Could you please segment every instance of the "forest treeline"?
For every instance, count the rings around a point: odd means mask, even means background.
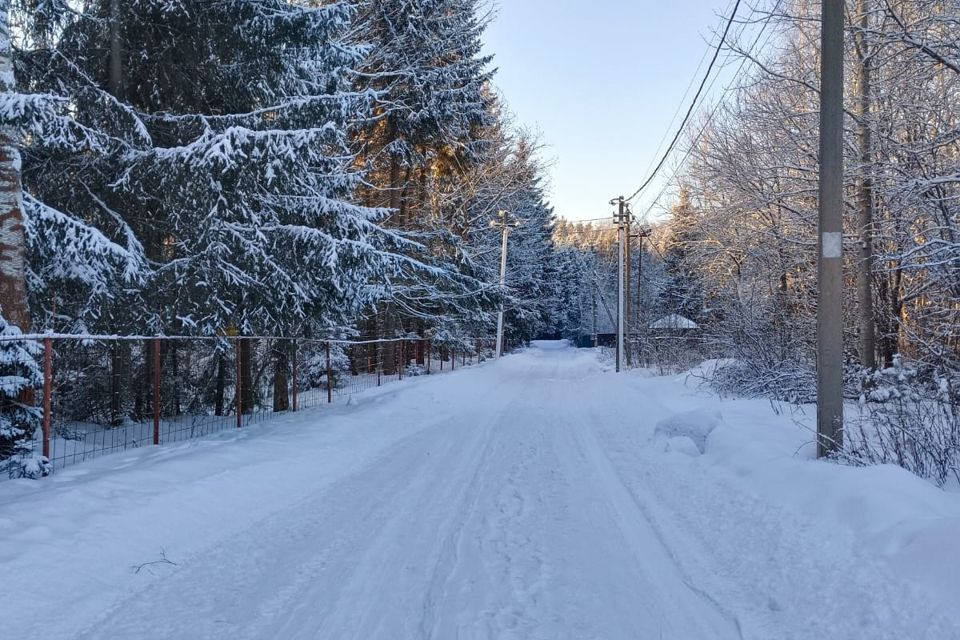
[[[490,86],[491,59],[481,53],[481,37],[489,18],[476,0],[380,0],[329,2],[270,0],[147,0],[119,1],[13,0],[9,6],[16,93],[6,97],[5,117],[20,126],[31,328],[71,333],[214,335],[230,328],[244,334],[325,335],[351,327],[369,334],[375,329],[356,324],[376,317],[380,333],[430,330],[474,336],[489,330],[489,312],[507,295],[512,331],[524,337],[545,329],[548,277],[552,212],[544,200],[537,140],[513,125]],[[516,250],[509,293],[492,286],[499,263],[499,233],[488,224],[502,208],[523,221],[513,237]]]
[[[454,347],[473,348],[474,339],[492,336],[501,303],[506,310],[506,334],[510,344],[560,332],[555,319],[564,307],[560,262],[552,240],[553,211],[544,198],[545,169],[538,139],[514,123],[492,86],[493,60],[482,52],[482,36],[491,16],[479,0],[3,0],[0,46],[2,191],[6,198],[0,226],[4,231],[2,332],[128,335],[344,337],[391,338],[415,334]],[[38,373],[29,345],[8,340],[0,346],[5,375],[0,459],[36,428],[36,410],[17,399],[37,385]],[[507,287],[499,287],[500,231],[490,226],[502,209],[520,224],[511,232]]]

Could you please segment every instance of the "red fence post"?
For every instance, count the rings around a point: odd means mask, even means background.
[[[327,382],[327,387],[328,403],[332,403],[333,399],[332,392],[332,378],[331,355],[330,343],[328,341],[325,345],[326,362]]]
[[[292,411],[295,412],[298,410],[298,352],[296,339],[293,341],[292,356],[293,360],[292,365]]]
[[[238,429],[242,428],[243,416],[242,387],[242,369],[241,342],[242,338],[236,337],[235,342],[236,385],[236,425]]]
[[[405,367],[406,362],[405,345],[405,341],[400,341],[399,346],[400,359],[398,367],[398,379],[401,380],[403,379],[403,370]]]
[[[159,338],[154,338],[153,343],[153,401],[153,445],[160,445],[160,420],[161,410],[160,406],[161,394],[160,386],[161,380],[161,344]]]
[[[49,459],[50,455],[51,417],[52,375],[52,338],[45,338],[44,343],[44,374],[43,397],[43,415],[42,428],[43,434],[42,455]]]
[[[455,349],[451,349],[451,371],[455,371],[456,356],[456,352]]]
[[[432,352],[432,342],[428,340],[425,345],[427,353],[426,355],[427,359],[427,372],[428,376],[431,372]]]

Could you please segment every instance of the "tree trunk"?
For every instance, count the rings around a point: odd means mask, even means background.
[[[171,413],[175,416],[181,415],[182,409],[181,403],[179,361],[179,351],[176,340],[168,343],[169,357],[169,367],[168,378],[172,384],[171,394],[172,400]],[[164,343],[167,341],[160,341]]]
[[[420,319],[417,324],[417,333],[421,340],[417,342],[416,355],[416,363],[421,366],[425,365],[426,361],[426,358],[423,339],[425,336],[425,323]]]
[[[225,359],[221,351],[217,356],[217,366],[215,396],[215,416],[224,416],[225,388],[226,378]]]
[[[385,374],[389,375],[396,374],[399,356],[396,342],[387,342],[382,345],[381,353],[382,361],[382,369]],[[381,329],[379,337],[390,340],[396,337],[396,321],[390,304],[385,304],[380,315],[381,321]]]
[[[21,183],[21,156],[16,145],[15,130],[9,126],[0,128],[0,312],[7,321],[28,334],[31,324],[26,279],[26,264],[27,254]],[[15,89],[9,22],[10,0],[0,0],[0,91],[11,92]]]
[[[428,194],[427,183],[429,168],[429,164],[425,163],[420,172],[418,188],[418,199],[420,215],[421,220],[425,222],[429,220],[431,223],[435,222],[433,212],[428,210]]]
[[[399,216],[401,227],[411,226],[409,202],[409,196],[412,168],[409,164],[404,171],[400,193],[399,205],[400,211]]]
[[[122,357],[123,343],[119,341],[114,341],[111,345],[111,386],[110,409],[110,425],[114,427],[120,426],[123,422],[122,407],[123,374],[122,367],[123,358]]]
[[[253,340],[249,338],[239,339],[240,345],[241,369],[241,400],[242,412],[246,414],[254,412],[255,398],[254,380],[252,372],[252,354]]]
[[[400,209],[401,195],[402,189],[401,184],[400,173],[401,169],[400,164],[396,157],[391,156],[390,161],[390,170],[388,191],[389,195],[388,207],[392,210],[399,227],[404,227],[404,222]]]
[[[860,106],[860,116],[858,141],[861,158],[861,176],[858,188],[858,224],[861,236],[857,282],[859,309],[859,347],[861,364],[866,370],[876,369],[876,335],[872,285],[873,271],[873,247],[874,203],[872,173],[873,154],[872,150],[873,144],[870,118],[871,106],[871,59],[865,32],[870,28],[869,9],[870,0],[859,0],[860,24],[862,31],[857,39],[857,48],[859,52],[858,87]]]
[[[121,0],[110,0],[110,53],[108,74],[109,78],[109,92],[118,99],[124,99],[124,84],[123,51],[121,36],[121,29],[122,19],[120,6]]]
[[[289,358],[288,354],[283,343],[279,343],[274,349],[274,373],[273,396],[273,410],[276,412],[288,411],[290,407],[289,400],[289,382],[288,378]]]
[[[881,326],[879,345],[880,367],[892,367],[894,357],[899,350],[900,319],[903,307],[901,286],[902,278],[900,268],[898,264],[889,275],[885,275],[880,281],[879,298],[881,302],[881,312],[879,319]]]

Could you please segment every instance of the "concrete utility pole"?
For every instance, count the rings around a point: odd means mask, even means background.
[[[843,443],[843,316],[842,312],[843,290],[842,257],[843,196],[844,54],[844,0],[822,0],[822,50],[820,136],[819,235],[817,326],[818,457],[823,457],[839,450]]]
[[[632,260],[632,236],[630,222],[625,227],[625,259],[624,263],[625,297],[624,311],[625,313],[625,333],[626,337],[625,341],[626,363],[628,367],[633,367],[633,333],[632,310],[632,298],[631,294],[632,288],[631,276]],[[627,213],[632,217],[628,204],[627,206]]]
[[[505,288],[507,261],[508,237],[511,229],[519,224],[511,221],[509,212],[501,209],[498,213],[498,219],[491,222],[491,226],[500,229],[502,235],[501,258],[500,281],[501,289]],[[503,344],[504,306],[501,302],[498,318],[495,358],[499,359],[502,353]]]
[[[620,372],[625,362],[625,338],[626,312],[625,303],[626,299],[625,284],[625,277],[627,265],[625,264],[626,248],[626,237],[629,231],[630,217],[624,197],[611,200],[610,204],[616,204],[618,208],[614,218],[617,224],[618,232],[618,293],[617,320],[617,338],[616,371]]]

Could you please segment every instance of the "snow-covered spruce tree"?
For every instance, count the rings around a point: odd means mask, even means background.
[[[99,85],[96,78],[90,75],[83,55],[90,39],[98,40],[95,26],[104,22],[74,10],[65,0],[19,0],[14,8],[20,35],[15,53],[15,65],[19,83],[30,99],[21,102],[24,204],[30,258],[28,275],[32,310],[38,326],[61,331],[83,332],[100,329],[119,330],[121,316],[129,315],[131,299],[127,292],[137,292],[147,270],[142,249],[123,212],[117,210],[118,198],[113,183],[119,177],[129,152],[150,147],[150,138],[135,112]]]
[[[510,297],[506,318],[508,339],[516,343],[525,343],[537,337],[550,337],[556,334],[555,318],[559,310],[560,273],[557,265],[552,237],[554,217],[553,210],[546,202],[541,184],[543,176],[541,169],[533,155],[534,150],[527,138],[521,136],[517,142],[515,164],[510,170],[524,177],[525,187],[503,204],[520,225],[511,233],[509,240],[507,279]]]
[[[33,445],[33,437],[40,423],[41,411],[30,401],[34,391],[42,385],[43,379],[36,360],[41,350],[36,341],[19,339],[22,335],[21,329],[0,317],[0,473],[5,473],[11,477],[22,477],[37,478],[47,473],[47,460],[36,454]]]
[[[499,210],[508,212],[511,223],[517,225],[511,229],[508,252],[507,289],[504,293],[506,334],[510,341],[523,343],[537,336],[557,334],[554,319],[558,313],[559,277],[552,238],[554,218],[552,209],[546,204],[542,184],[545,173],[536,138],[525,131],[513,131],[509,117],[497,112],[496,124],[483,134],[489,141],[475,164],[464,175],[450,177],[442,183],[448,222],[467,238],[466,252],[492,283],[499,280],[501,237],[499,228],[491,227],[491,222],[499,219]]]
[[[551,317],[553,333],[572,341],[580,341],[593,333],[593,276],[595,253],[568,245],[558,245],[555,239],[555,261],[558,283],[555,309]]]
[[[418,241],[428,244],[437,267],[470,277],[477,275],[468,256],[464,254],[462,231],[447,223],[440,198],[441,182],[472,167],[483,144],[482,128],[490,122],[490,94],[486,90],[489,58],[481,56],[481,36],[486,24],[476,0],[361,0],[357,39],[370,47],[358,86],[375,90],[378,97],[372,119],[354,141],[368,171],[370,187],[362,192],[366,203],[392,209],[387,225],[415,233]],[[408,332],[428,333],[432,317],[449,316],[443,323],[464,326],[480,323],[491,300],[480,283],[467,281],[465,286],[446,289],[441,296],[433,296],[433,304],[422,306],[433,283],[409,279],[396,285],[401,297],[382,308],[375,323],[378,331],[388,334]]]
[[[103,33],[102,21],[88,20],[78,26],[76,59],[87,76],[120,92],[143,126],[151,145],[127,150],[119,176],[105,185],[113,191],[110,207],[128,220],[152,267],[145,284],[146,325],[155,330],[215,334],[233,325],[243,332],[286,332],[342,324],[383,293],[385,281],[411,264],[398,251],[416,252],[415,246],[377,227],[380,211],[354,205],[349,200],[360,179],[347,146],[348,125],[365,111],[366,97],[350,90],[351,67],[359,61],[359,50],[340,41],[353,13],[348,3],[330,3],[316,9],[280,0],[229,0],[225,2],[134,0],[115,16],[106,0],[90,10],[92,15],[111,15],[120,43],[119,82],[107,51],[110,33]]]
[[[667,276],[661,295],[661,309],[664,314],[676,314],[700,323],[704,304],[702,290],[691,255],[696,238],[696,213],[690,199],[689,191],[683,186],[680,191],[679,200],[672,210],[671,233],[664,256],[664,265]]]
[[[490,97],[485,88],[491,74],[487,69],[491,58],[481,56],[481,37],[488,21],[479,14],[478,0],[360,0],[361,13],[357,38],[371,47],[363,65],[362,86],[376,90],[379,97],[371,126],[360,139],[365,159],[376,172],[377,184],[388,196],[380,201],[395,211],[394,223],[405,227],[411,220],[407,213],[407,202],[416,201],[422,207],[426,193],[421,189],[411,189],[412,184],[420,185],[429,180],[431,171],[450,169],[451,165],[472,159],[477,149],[477,129],[490,123]]]

